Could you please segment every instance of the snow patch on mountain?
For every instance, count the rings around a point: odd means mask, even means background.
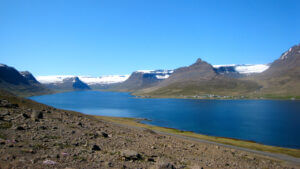
[[[138,70],[134,72],[145,73],[149,73],[164,74],[173,73],[173,70]]]
[[[236,66],[236,64],[230,64],[226,65],[213,65],[214,68],[227,67]]]
[[[175,71],[171,70],[138,70],[134,72],[136,73],[151,74],[155,75],[156,78],[162,80],[167,78]]]
[[[283,54],[280,58],[282,60],[287,59],[288,56],[287,56],[292,50],[292,48],[291,48]]]
[[[48,76],[37,76],[36,79],[41,83],[46,83],[44,84],[53,83],[63,83],[63,80],[69,78],[73,78],[77,76],[69,75],[50,75]]]
[[[84,82],[90,85],[93,84],[106,84],[119,83],[124,81],[128,79],[129,77],[129,75],[107,75],[98,77],[83,76],[79,76],[80,79]]]
[[[269,65],[261,64],[258,64],[254,65],[240,65],[236,66],[235,70],[236,68],[236,72],[237,71],[242,74],[258,73],[260,73],[268,69],[269,67]]]
[[[213,65],[214,68],[227,67],[233,67],[238,73],[245,74],[260,73],[268,69],[269,67],[269,65],[267,64],[245,64],[241,65],[232,64],[228,65]]]
[[[158,79],[162,79],[160,80],[165,79],[166,79],[171,75],[168,74],[164,74],[166,75],[156,75],[157,80]]]
[[[107,75],[98,77],[84,76],[65,75],[51,75],[49,76],[37,76],[36,79],[41,83],[49,84],[50,83],[63,83],[63,80],[69,78],[73,78],[78,77],[80,80],[89,85],[94,84],[106,84],[119,83],[124,81],[128,79],[129,75]]]

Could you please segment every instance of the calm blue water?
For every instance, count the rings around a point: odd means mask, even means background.
[[[150,119],[152,121],[145,121],[144,123],[190,131],[203,134],[217,136],[227,137],[254,141],[259,143],[277,146],[295,148],[300,148],[300,101],[255,100],[202,100],[180,99],[137,99],[127,93],[88,91],[81,91],[77,92],[71,92],[31,97],[30,99],[59,108],[78,111],[86,114],[112,116],[125,117],[134,117]]]

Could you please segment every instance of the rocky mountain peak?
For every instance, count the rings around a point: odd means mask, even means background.
[[[189,66],[191,68],[195,68],[200,69],[198,68],[203,69],[211,69],[212,71],[213,67],[213,66],[200,58],[198,58],[195,63]]]
[[[292,55],[299,54],[300,52],[300,44],[294,46],[292,47],[288,49],[290,50],[288,50],[282,54],[280,58],[282,60],[286,60],[284,59],[290,58],[288,57]]]
[[[196,63],[200,63],[204,61],[200,58],[199,57],[196,61]]]
[[[33,75],[28,71],[21,71],[20,74],[24,77],[31,83],[35,84],[39,84],[39,83]]]

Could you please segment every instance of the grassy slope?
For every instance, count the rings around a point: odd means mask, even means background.
[[[134,94],[139,95],[145,95],[159,97],[167,97],[165,96],[173,97],[177,97],[181,95],[188,96],[200,95],[207,94],[213,94],[227,96],[232,96],[247,95],[247,94],[256,90],[260,88],[258,84],[254,82],[241,80],[231,79],[223,78],[225,79],[216,79],[208,81],[197,82],[181,83],[174,83],[164,87],[159,88],[152,90],[145,89],[145,90],[135,92]]]
[[[186,131],[176,130],[178,129],[167,128],[149,125],[139,123],[140,119],[128,118],[111,117],[103,116],[94,116],[97,118],[108,121],[121,124],[132,126],[140,127],[153,130],[169,133],[185,136],[190,137],[202,139],[225,144],[241,147],[267,152],[284,154],[300,158],[300,150],[298,149],[294,149],[278,147],[259,144],[254,142],[240,140],[236,139],[217,137],[198,134],[192,132]]]

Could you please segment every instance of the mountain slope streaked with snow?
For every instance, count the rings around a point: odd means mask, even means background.
[[[36,79],[41,83],[47,84],[52,83],[63,83],[63,80],[67,78],[71,78],[78,77],[80,80],[89,85],[105,84],[109,84],[120,83],[126,81],[129,77],[129,75],[108,75],[97,77],[85,76],[63,75],[51,75],[49,76],[37,76]],[[256,64],[250,65],[252,64],[238,65],[233,64],[231,65],[213,65],[214,68],[221,70],[220,68],[230,68],[236,72],[242,74],[247,74],[260,73],[268,69],[270,65],[264,64]],[[168,78],[173,72],[173,70],[139,70],[134,72],[138,73],[149,74],[154,74],[156,78],[162,80]],[[225,69],[223,70],[228,71],[230,69]],[[229,73],[227,72],[222,72],[225,73]]]

